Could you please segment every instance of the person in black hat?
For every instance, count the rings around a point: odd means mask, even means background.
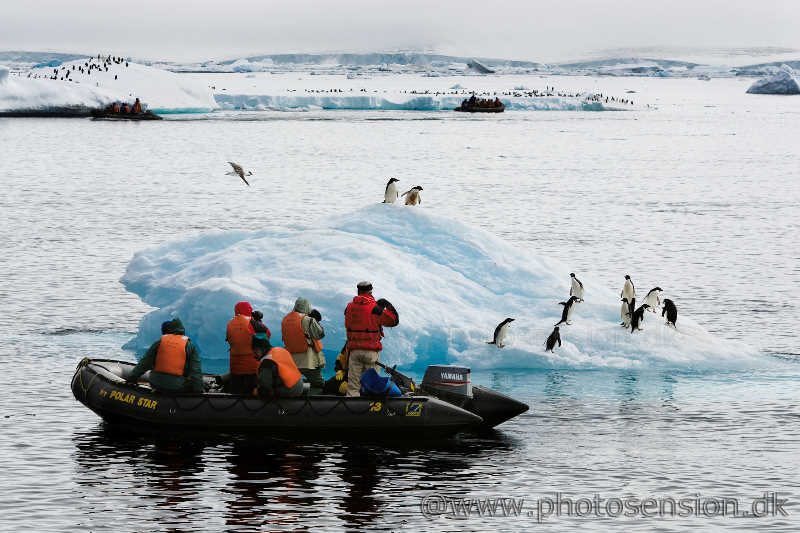
[[[140,361],[130,372],[125,379],[129,382],[134,383],[146,372],[150,370],[149,384],[155,389],[169,391],[180,391],[203,392],[203,380],[201,362],[196,348],[191,341],[185,334],[184,326],[178,317],[171,320],[163,322],[161,326],[162,335],[160,339],[154,342]]]
[[[378,369],[376,363],[379,359],[382,348],[383,327],[396,327],[399,322],[399,316],[393,305],[385,299],[375,300],[372,294],[373,287],[369,281],[363,281],[357,284],[358,293],[348,305],[345,310],[345,323],[349,353],[347,373],[348,377],[347,396],[359,396],[361,386],[360,379],[363,373],[370,368]]]

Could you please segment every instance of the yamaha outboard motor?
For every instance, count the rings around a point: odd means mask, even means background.
[[[469,367],[446,365],[430,365],[426,371],[420,389],[425,393],[472,412],[482,417],[486,427],[493,427],[528,410],[529,406],[505,395],[482,386],[472,386]]]
[[[439,398],[454,404],[459,405],[473,397],[470,371],[469,367],[446,365],[431,365],[426,370],[421,386],[426,392]]]

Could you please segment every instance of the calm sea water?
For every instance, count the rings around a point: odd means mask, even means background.
[[[621,93],[629,89],[658,109],[620,113],[518,112],[491,118],[417,112],[230,112],[137,124],[58,119],[0,119],[0,243],[0,367],[6,379],[0,395],[1,530],[255,531],[279,529],[354,530],[568,529],[638,531],[798,529],[800,446],[800,344],[794,331],[800,293],[797,123],[800,99],[744,95],[746,84],[737,80],[534,79],[528,86],[565,85]],[[488,434],[465,435],[437,445],[419,443],[412,434],[404,445],[297,442],[224,436],[126,434],[111,429],[72,398],[68,383],[81,357],[135,358],[121,348],[148,309],[117,282],[134,251],[195,232],[285,225],[297,220],[313,221],[379,200],[387,175],[425,187],[424,206],[480,226],[516,244],[552,256],[616,288],[623,273],[631,273],[639,286],[659,285],[680,297],[681,312],[701,319],[712,334],[749,343],[764,352],[764,367],[732,372],[571,370],[479,372],[472,379],[530,403],[531,411]],[[744,511],[752,500],[774,490],[787,500],[788,517],[740,518],[547,517],[537,524],[536,501],[548,498],[701,497],[739,498]],[[521,516],[486,518],[423,514],[443,497],[524,499]],[[250,189],[224,173],[229,159],[256,169]]]

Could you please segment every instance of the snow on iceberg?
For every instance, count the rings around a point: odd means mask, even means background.
[[[247,300],[263,312],[275,342],[280,344],[280,322],[299,295],[308,298],[322,314],[329,367],[344,342],[343,310],[354,294],[357,281],[372,280],[376,296],[388,298],[399,311],[400,325],[385,332],[383,361],[418,367],[432,363],[463,363],[476,368],[615,368],[644,367],[713,368],[754,365],[760,358],[753,349],[738,343],[714,338],[689,318],[680,315],[677,331],[664,325],[661,317],[647,312],[643,331],[632,334],[619,326],[619,299],[616,292],[602,287],[589,275],[579,274],[586,287],[586,302],[578,304],[570,326],[561,326],[563,344],[554,354],[545,353],[543,343],[560,316],[559,302],[568,298],[570,269],[554,260],[510,244],[482,230],[418,209],[394,205],[376,204],[313,227],[265,231],[203,234],[136,253],[120,282],[156,310],[143,317],[137,336],[124,347],[142,352],[159,334],[160,322],[179,315],[199,347],[204,361],[219,369],[226,367],[225,327],[236,301]],[[503,349],[487,344],[497,323],[506,317],[516,318]]]
[[[7,81],[9,73],[9,68],[2,65],[0,65],[0,85]]]
[[[770,68],[771,72],[768,76],[753,83],[746,92],[752,94],[794,95],[800,93],[800,85],[795,77],[795,73],[793,69],[787,65],[783,65],[779,68],[773,67]]]
[[[134,63],[110,65],[109,70],[94,70],[90,75],[80,72],[77,67],[84,64],[83,60],[64,63],[58,67],[60,74],[56,80],[48,78],[55,72],[55,68],[32,69],[29,75],[12,76],[0,86],[0,112],[17,112],[101,107],[115,101],[131,101],[137,96],[156,113],[183,112],[208,112],[217,107],[211,90],[202,83],[170,72]],[[65,75],[62,66],[70,70],[69,81],[60,79]],[[71,70],[74,64],[77,70]]]
[[[413,96],[402,94],[380,95],[291,95],[214,94],[216,101],[221,109],[233,110],[237,109],[250,110],[302,110],[315,109],[338,110],[395,110],[418,111],[451,111],[456,107],[460,106],[465,96],[419,95]],[[614,107],[600,102],[589,101],[586,97],[554,97],[529,98],[523,97],[502,97],[507,110],[556,111],[589,111],[628,110],[623,106]]]

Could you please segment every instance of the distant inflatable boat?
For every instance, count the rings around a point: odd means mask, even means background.
[[[94,110],[90,113],[94,120],[129,120],[133,121],[154,120],[161,120],[164,118],[149,111],[144,111],[140,113],[121,113],[123,112],[116,113],[112,111],[100,110]]]
[[[504,104],[501,103],[499,106],[483,107],[475,105],[472,106],[468,105],[463,105],[455,108],[454,111],[458,112],[481,113],[500,113],[504,112],[505,108]]]

